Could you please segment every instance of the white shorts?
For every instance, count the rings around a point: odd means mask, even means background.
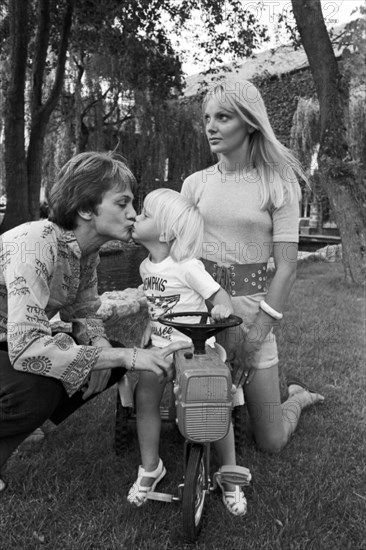
[[[265,294],[261,293],[248,296],[238,296],[232,297],[232,301],[234,309],[234,313],[243,319],[242,325],[233,329],[228,329],[221,337],[219,333],[216,337],[219,342],[224,346],[230,358],[230,349],[238,344],[244,337],[244,330],[249,328],[254,323],[259,311],[259,302],[265,298]],[[265,369],[274,366],[278,363],[278,355],[276,339],[272,329],[265,338],[260,349],[255,354],[254,359],[258,369]],[[259,332],[260,328],[258,325],[257,329]]]

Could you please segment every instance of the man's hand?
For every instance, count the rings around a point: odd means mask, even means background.
[[[149,344],[151,337],[152,330],[151,329],[151,325],[149,322],[142,336],[141,343],[141,347],[144,348]]]
[[[92,396],[93,394],[102,392],[107,386],[111,373],[111,369],[107,369],[103,370],[99,370],[91,372],[87,381],[82,388],[83,396],[83,400],[85,400]]]
[[[157,348],[143,349],[137,348],[137,354],[136,354],[134,367],[136,371],[147,370],[153,372],[158,376],[159,382],[167,381],[173,376],[173,358],[172,354],[179,349],[191,348],[191,344],[187,342],[177,342],[168,345],[164,348]],[[127,369],[131,368],[134,350],[133,349],[125,350],[128,354],[128,358],[126,364]]]

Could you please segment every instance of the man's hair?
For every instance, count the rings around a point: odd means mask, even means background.
[[[125,163],[123,158],[113,153],[85,152],[74,156],[62,167],[55,182],[50,191],[49,196],[50,215],[49,219],[63,228],[69,230],[76,229],[78,212],[82,210],[97,213],[97,206],[102,202],[104,194],[112,188],[117,188],[122,191],[130,188],[133,193],[137,184],[134,176]]]
[[[177,262],[183,261],[201,256],[202,252],[203,233],[204,227],[203,219],[197,207],[188,199],[179,193],[171,189],[161,188],[153,191],[148,194],[144,201],[144,208],[148,214],[153,217],[161,233],[160,238],[170,245],[170,256]]]

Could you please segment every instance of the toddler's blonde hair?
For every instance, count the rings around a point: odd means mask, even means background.
[[[202,252],[203,233],[204,227],[203,219],[197,207],[188,199],[179,193],[173,190],[165,188],[161,188],[153,191],[148,194],[144,201],[144,208],[147,214],[153,217],[160,231],[160,240],[169,244],[170,248],[170,255],[174,261],[180,262],[194,258],[198,258]]]

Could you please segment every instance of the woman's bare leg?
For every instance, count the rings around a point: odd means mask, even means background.
[[[265,369],[258,369],[252,381],[244,387],[246,402],[251,419],[251,423],[257,445],[263,450],[271,452],[280,452],[296,429],[302,410],[306,407],[325,400],[320,394],[311,393],[300,386],[294,385],[289,386],[289,398],[281,404],[279,384],[278,365]]]

